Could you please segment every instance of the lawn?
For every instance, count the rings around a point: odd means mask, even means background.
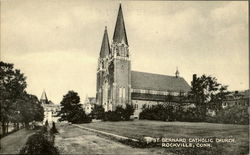
[[[117,122],[95,122],[87,124],[81,124],[82,126],[91,128],[112,133],[119,135],[137,139],[147,136],[158,138],[158,137],[179,138],[193,138],[197,137],[204,138],[209,138],[213,137],[220,138],[226,138],[230,137],[235,139],[235,143],[218,143],[217,147],[223,152],[234,154],[245,154],[248,150],[249,141],[248,140],[248,129],[249,129],[247,125],[218,124],[210,123],[201,123],[179,122],[165,122],[157,121],[135,120],[137,121]]]
[[[158,154],[156,155],[165,154],[171,155],[174,153],[168,152],[165,151],[167,150],[158,150],[149,148],[149,149],[132,148],[132,147],[113,141],[107,138],[97,136],[97,134],[79,128],[72,125],[64,124],[61,123],[56,125],[59,132],[59,134],[56,134],[55,141],[55,145],[59,150],[60,154],[79,154],[83,155],[88,154],[106,154],[123,155],[127,154],[140,155],[145,155]]]
[[[0,140],[1,145],[0,154],[18,154],[20,150],[25,144],[27,140],[27,138],[35,132],[34,130],[21,129],[21,130],[15,132],[10,134],[5,137],[4,137]]]

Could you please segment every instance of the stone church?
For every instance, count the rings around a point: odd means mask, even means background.
[[[97,73],[96,96],[96,100],[97,104],[103,105],[105,111],[114,110],[117,105],[125,105],[126,103],[133,104],[135,108],[135,117],[138,117],[141,108],[143,104],[151,105],[165,102],[168,95],[175,96],[181,95],[185,95],[190,89],[190,87],[183,77],[180,78],[178,68],[174,76],[156,74],[136,71],[131,71],[131,63],[129,47],[121,4],[120,4],[114,32],[111,45],[110,46],[108,34],[106,26],[105,28],[101,48],[99,57],[98,62]]]

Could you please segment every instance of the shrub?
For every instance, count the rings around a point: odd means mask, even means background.
[[[233,106],[224,108],[226,109],[222,109],[213,117],[206,118],[208,122],[218,123],[235,124],[239,124],[248,125],[249,123],[248,106],[235,105]]]
[[[103,121],[121,121],[122,119],[121,120],[121,115],[115,111],[107,111],[109,112],[105,112],[104,115]]]
[[[21,149],[19,154],[28,154],[45,155],[59,155],[59,153],[56,147],[55,147],[52,145],[54,144],[47,140],[47,138],[41,132],[38,132],[28,138],[28,139],[25,146]]]
[[[56,129],[55,122],[52,123],[52,129],[51,127],[50,131],[52,134],[58,133],[58,130]]]
[[[75,110],[70,113],[70,117],[69,122],[76,124],[81,123],[89,123],[93,120],[92,119],[89,115],[86,115],[84,111],[81,109],[77,109]]]
[[[49,126],[48,121],[49,120],[46,120],[45,125],[47,128]]]
[[[165,106],[161,104],[156,104],[158,105],[154,105],[150,107],[143,106],[142,111],[139,115],[139,117],[140,119],[155,120],[169,121],[173,121],[175,118],[173,113],[174,107],[170,105],[165,105]]]
[[[133,105],[129,104],[126,104],[126,107],[124,108],[121,106],[117,106],[115,111],[109,111],[104,113],[103,121],[125,121],[123,120],[127,121],[130,120],[130,116],[133,115],[134,111],[134,109]]]
[[[104,109],[102,105],[99,105],[95,104],[93,109],[91,113],[91,117],[95,119],[103,119],[104,115],[105,111],[104,113]]]

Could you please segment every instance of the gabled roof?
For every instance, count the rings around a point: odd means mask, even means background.
[[[183,77],[179,77],[164,75],[156,74],[141,72],[135,71],[131,71],[131,87],[134,89],[154,90],[161,91],[180,92],[180,91],[185,92],[186,92],[190,91],[190,87]]]
[[[108,38],[107,27],[105,27],[103,38],[100,52],[100,57],[103,58],[109,55],[110,51],[109,39]]]
[[[117,18],[116,23],[116,24],[113,36],[113,42],[116,43],[122,43],[124,41],[125,44],[128,45],[127,37],[126,32],[124,21],[122,10],[121,4],[120,4]]]

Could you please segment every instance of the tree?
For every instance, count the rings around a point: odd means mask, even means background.
[[[70,115],[70,119],[67,121],[74,123],[89,123],[93,120],[92,119],[90,116],[86,115],[83,109],[81,108],[75,108],[74,111],[73,109],[71,113],[70,111],[69,117]]]
[[[201,77],[195,77],[191,83],[191,90],[189,93],[189,98],[195,102],[197,110],[201,112],[201,116],[198,116],[203,120],[205,120],[207,111],[209,109],[215,110],[222,106],[221,104],[226,94],[226,91],[227,87],[222,85],[223,84],[218,83],[216,78],[211,76],[202,75]]]
[[[226,96],[230,93],[227,90],[227,86],[221,86],[219,89],[218,93],[216,94],[211,94],[211,100],[209,106],[209,108],[215,110],[216,114],[217,113],[221,110],[222,110],[222,105],[224,100],[226,100]]]
[[[43,117],[43,108],[39,102],[36,96],[29,94],[25,91],[26,86],[27,86],[26,82],[26,78],[23,73],[19,70],[18,69],[14,69],[14,65],[9,63],[5,63],[1,61],[0,64],[0,92],[1,90],[0,97],[0,102],[1,104],[0,109],[1,113],[0,118],[2,125],[2,132],[4,136],[8,130],[8,125],[10,122],[14,123],[14,124],[17,130],[19,127],[19,123],[23,123],[27,124],[32,121],[42,121]]]
[[[69,91],[66,95],[63,96],[63,99],[60,104],[61,104],[61,108],[62,107],[58,114],[58,116],[61,116],[60,121],[65,121],[65,120],[69,122],[75,123],[79,123],[90,122],[91,120],[85,113],[82,107],[81,106],[80,102],[80,98],[77,93],[73,91]]]
[[[28,127],[29,127],[29,123],[33,121],[42,121],[44,117],[44,110],[42,106],[37,97],[33,95],[25,93],[22,97],[23,98],[19,100],[17,104],[18,104],[19,115],[21,123],[22,122],[24,122],[25,126]]]
[[[60,102],[61,106],[61,110],[59,111],[58,115],[61,116],[60,121],[65,121],[63,120],[69,121],[71,119],[70,116],[73,110],[78,109],[82,108],[81,107],[80,102],[80,98],[76,92],[72,91],[68,91],[68,93],[67,94],[63,96],[63,100]]]
[[[2,125],[2,130],[3,136],[6,132],[6,127],[8,127],[8,123],[12,120],[14,120],[13,116],[18,116],[16,115],[18,112],[16,108],[18,107],[15,104],[16,102],[23,94],[27,85],[26,82],[26,78],[23,73],[21,73],[19,69],[14,69],[14,65],[9,63],[7,63],[0,61],[0,102],[1,106],[0,107],[0,111],[1,113],[0,118]]]

